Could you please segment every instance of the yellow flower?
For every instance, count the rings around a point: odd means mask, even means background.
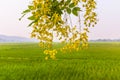
[[[84,2],[86,2],[86,0],[81,0]]]
[[[88,28],[84,28],[85,31],[89,32]]]
[[[56,57],[52,55],[51,54],[50,58],[55,59]]]
[[[46,55],[45,60],[48,60],[48,56],[47,57]]]
[[[45,50],[44,53],[45,54],[47,55],[49,52],[48,50]]]
[[[79,48],[76,48],[76,51],[79,51]]]
[[[55,50],[54,48],[53,53],[55,53],[56,55],[57,52],[56,48]]]

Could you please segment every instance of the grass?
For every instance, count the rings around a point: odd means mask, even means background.
[[[42,53],[42,49],[40,49],[37,43],[0,43],[0,80],[120,80],[120,43],[118,42],[110,42],[106,43],[103,42],[99,43],[90,43],[88,50],[84,50],[74,53],[76,52],[70,53],[60,53],[60,51],[57,55],[57,60],[44,60],[45,55]],[[58,47],[62,45],[59,44],[55,44],[57,48]]]

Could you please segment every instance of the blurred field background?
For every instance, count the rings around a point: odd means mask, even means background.
[[[43,50],[38,46],[38,43],[0,43],[0,80],[120,80],[120,42],[93,42],[89,43],[89,48],[86,50],[82,50],[78,52],[66,53],[64,53],[58,52],[56,56],[57,58],[56,60],[52,60],[50,59],[46,61],[44,58],[45,58],[45,54],[43,54]],[[57,48],[59,48],[63,44],[55,43],[54,42],[54,46]]]

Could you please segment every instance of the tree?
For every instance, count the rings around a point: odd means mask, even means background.
[[[54,50],[52,49],[53,39],[57,37],[60,41],[66,43],[60,50],[64,52],[65,51],[69,50],[70,52],[74,50],[78,51],[81,48],[86,48],[88,45],[88,38],[87,34],[89,31],[89,27],[94,27],[97,22],[97,15],[95,11],[96,7],[96,3],[95,0],[33,0],[31,4],[29,5],[27,10],[23,11],[23,15],[20,19],[26,15],[27,13],[31,13],[31,16],[27,18],[32,21],[29,25],[30,26],[34,29],[33,30],[31,33],[31,37],[37,38],[40,42],[40,46],[46,49],[44,52],[47,56],[48,55],[45,59],[48,59],[48,57],[55,59],[55,55],[57,52],[57,50],[55,48]],[[78,18],[78,25],[73,25],[72,22],[73,22],[70,15],[75,16]],[[83,22],[82,20],[83,18]]]

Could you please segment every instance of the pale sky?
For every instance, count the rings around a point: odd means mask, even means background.
[[[97,0],[97,4],[98,4],[97,8],[97,12],[99,21],[97,25],[93,28],[91,28],[89,36],[89,39],[120,39],[120,0]],[[17,20],[21,17],[21,12],[27,8],[27,6],[31,0],[1,0],[0,5],[0,34],[12,36],[31,37],[30,36],[30,32],[31,32],[30,28],[27,27],[27,26],[30,22],[25,18],[21,21]]]

